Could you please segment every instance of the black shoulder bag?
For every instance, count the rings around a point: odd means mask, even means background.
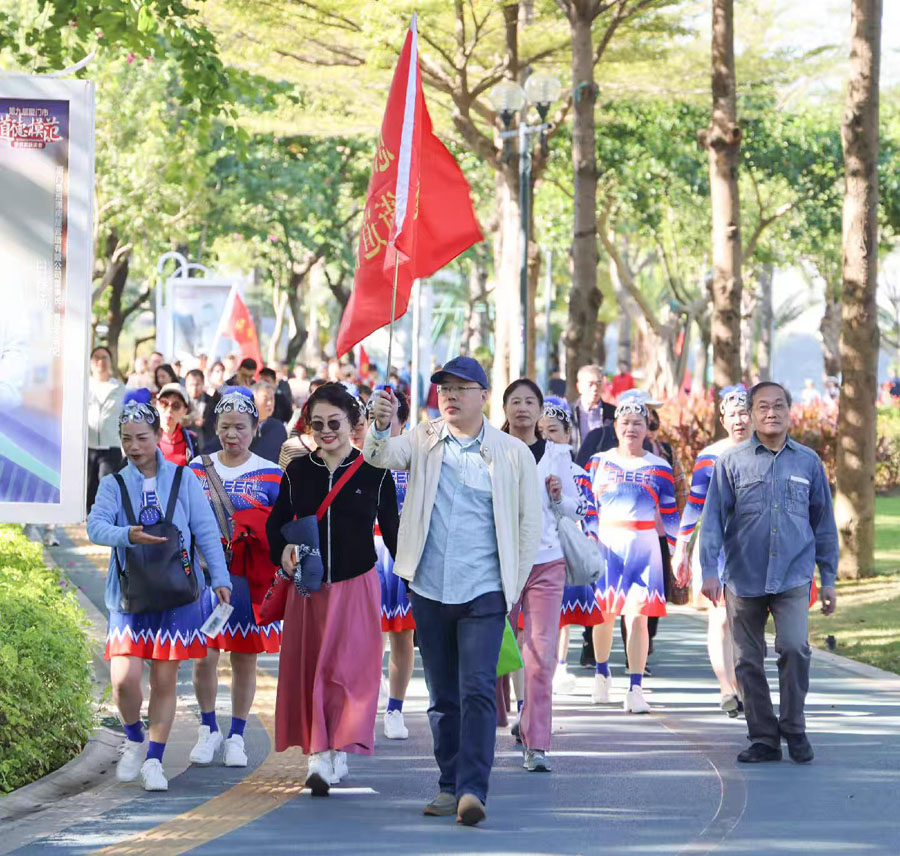
[[[121,591],[121,611],[127,613],[162,612],[197,601],[201,588],[179,529],[172,521],[182,478],[184,467],[179,466],[174,477],[165,516],[161,522],[143,526],[143,531],[151,535],[167,538],[165,542],[150,544],[133,544],[126,549],[125,569],[120,565],[117,548],[113,550]],[[116,473],[115,477],[120,489],[125,514],[130,526],[138,525],[122,474]]]

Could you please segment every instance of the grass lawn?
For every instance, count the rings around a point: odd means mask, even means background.
[[[876,576],[858,581],[838,583],[838,604],[836,614],[825,619],[817,610],[811,613],[810,630],[811,642],[818,647],[825,647],[825,637],[830,634],[835,636],[837,645],[835,653],[900,674],[900,496],[879,496],[876,500]]]

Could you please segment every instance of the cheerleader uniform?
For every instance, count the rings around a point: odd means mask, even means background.
[[[692,539],[701,519],[716,462],[719,456],[734,444],[726,438],[703,449],[696,459],[692,473],[690,492],[685,506],[678,533],[678,540],[687,545]],[[691,559],[692,592],[696,602],[699,597],[703,578],[699,558],[699,550],[694,550]],[[810,609],[818,602],[818,587],[813,578],[810,595]],[[723,548],[718,557],[718,574],[721,582],[724,578],[724,565],[725,557]]]
[[[666,461],[649,453],[637,458],[622,457],[616,449],[592,456],[588,465],[592,488],[599,510],[599,538],[607,563],[605,574],[598,583],[597,598],[604,613],[655,616],[666,616],[664,580],[660,542],[656,530],[656,516],[658,511],[663,522],[670,548],[674,546],[679,524],[672,469]]]
[[[415,629],[415,622],[413,617],[406,587],[403,580],[393,573],[394,561],[381,535],[380,528],[376,520],[374,536],[376,555],[376,568],[381,585],[381,624],[382,632],[400,632],[406,630]],[[398,512],[402,510],[408,486],[409,473],[404,471],[392,471],[396,489]]]
[[[207,642],[209,648],[244,653],[276,653],[280,650],[282,630],[281,621],[261,626],[256,623],[247,578],[231,574],[232,592],[231,603],[233,610],[221,633]],[[274,463],[252,453],[246,462],[236,467],[225,467],[216,451],[210,456],[224,488],[236,511],[252,508],[269,510],[277,500],[282,474],[281,469]],[[209,483],[201,456],[190,461],[190,467],[198,478],[211,505]],[[207,615],[215,607],[217,599],[213,596],[206,600]]]
[[[206,657],[207,651],[206,637],[199,631],[208,613],[206,605],[213,589],[204,589],[196,601],[176,608],[159,612],[125,613],[121,611],[121,595],[115,555],[111,555],[106,586],[106,605],[109,611],[108,626],[104,657],[129,656],[150,660],[183,660]],[[215,520],[198,484],[184,472],[172,522],[181,530],[186,548],[194,541],[208,559],[213,587],[229,586]],[[130,545],[128,538],[130,528],[124,513],[120,491],[113,475],[107,475],[101,482],[88,521],[88,536],[93,543],[107,545],[120,552],[119,560],[124,567],[124,552]],[[164,515],[176,468],[157,451],[157,477],[148,479],[130,462],[121,472],[133,502],[135,518],[143,507],[157,507]],[[200,569],[196,550],[191,558],[193,568]]]

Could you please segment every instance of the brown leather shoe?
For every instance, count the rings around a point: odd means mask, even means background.
[[[484,805],[474,794],[466,793],[459,799],[458,806],[458,810],[457,823],[469,826],[475,826],[486,818],[486,813]]]
[[[423,813],[426,816],[449,816],[456,813],[458,804],[456,796],[453,793],[441,792],[432,800],[426,804]]]

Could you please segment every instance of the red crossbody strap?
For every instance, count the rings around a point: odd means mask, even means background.
[[[364,458],[361,453],[349,466],[345,472],[341,477],[334,485],[319,507],[316,514],[318,522],[322,519],[338,494],[353,475],[364,463]]]

